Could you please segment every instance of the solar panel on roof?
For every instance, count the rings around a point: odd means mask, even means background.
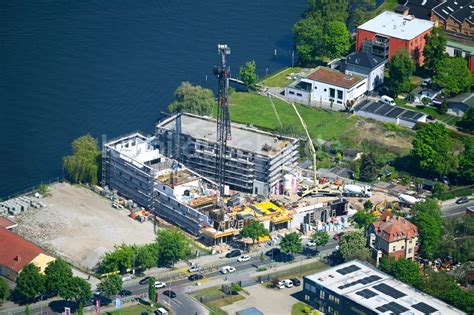
[[[354,265],[350,265],[348,266],[337,270],[335,271],[341,274],[344,275],[351,273],[360,269],[358,266]]]
[[[437,312],[438,312],[438,310],[423,302],[420,302],[411,306],[416,309],[425,314],[431,314]]]
[[[378,294],[368,289],[363,289],[363,290],[356,292],[356,294],[363,297],[367,299],[369,299],[373,297],[378,295]]]
[[[366,285],[370,283],[374,282],[381,279],[382,278],[376,275],[370,275],[372,276],[365,277],[361,279],[348,283],[338,287],[340,290],[359,284]]]
[[[383,104],[374,102],[374,103],[368,106],[364,110],[371,113],[375,113]]]
[[[403,293],[387,285],[387,284],[382,283],[372,287],[372,288],[389,296],[396,299],[406,296],[407,295]]]
[[[377,310],[383,313],[389,311],[393,313],[394,314],[401,314],[409,310],[405,307],[395,302],[391,302],[384,305],[380,306],[376,308]]]
[[[383,107],[382,105],[377,112],[378,115],[386,115],[388,112],[392,111],[394,107],[390,105],[384,104],[383,103]]]
[[[394,107],[394,109],[385,115],[388,117],[395,118],[400,115],[404,110],[405,112],[405,109],[396,107]]]

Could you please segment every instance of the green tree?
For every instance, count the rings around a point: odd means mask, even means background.
[[[240,233],[241,236],[245,238],[251,238],[253,242],[254,243],[257,238],[269,235],[269,230],[265,228],[263,224],[257,221],[253,220],[243,227]]]
[[[428,70],[432,73],[436,72],[437,63],[444,58],[446,49],[446,37],[443,31],[439,28],[435,27],[430,34],[425,34],[425,44],[423,52],[424,60],[424,68]]]
[[[376,7],[376,0],[349,0],[349,16],[347,20],[347,24],[349,29],[355,29],[355,28],[371,18],[374,15],[374,11]]]
[[[464,150],[460,156],[459,163],[459,175],[466,183],[470,184],[474,184],[474,140],[471,136],[470,138],[466,138],[464,145]]]
[[[6,281],[2,278],[0,278],[0,305],[5,301],[9,299],[10,295],[10,290],[8,285]]]
[[[112,296],[117,295],[122,289],[123,283],[122,279],[119,274],[116,274],[105,277],[98,285],[98,290],[104,295],[109,297]]]
[[[469,91],[472,84],[472,76],[467,66],[467,62],[464,58],[460,57],[450,57],[446,56],[437,62],[437,68],[436,72],[433,77],[433,83],[442,88],[446,95],[453,95]]]
[[[23,302],[28,303],[32,302],[33,298],[40,294],[44,293],[45,289],[44,284],[44,277],[39,273],[39,269],[34,264],[30,263],[31,264],[26,265],[20,273],[17,279],[17,285],[15,289],[16,296]]]
[[[232,294],[236,294],[242,290],[241,286],[237,283],[233,283],[232,282],[231,287]]]
[[[419,265],[415,262],[402,257],[396,261],[388,263],[388,272],[392,275],[397,279],[412,286],[417,287],[421,286],[422,278],[422,274]]]
[[[447,192],[449,188],[450,187],[446,184],[441,182],[437,182],[434,186],[434,187],[432,192],[434,197],[439,198],[441,198],[443,194]]]
[[[143,269],[147,269],[152,267],[157,266],[157,252],[158,250],[156,242],[153,242],[153,243],[142,246],[137,246],[136,250],[135,248],[136,254],[136,266],[140,266]]]
[[[309,0],[308,3],[309,7],[306,13],[306,15],[316,20],[320,24],[324,23],[328,21],[336,21],[345,22],[349,16],[348,11],[348,7],[349,5],[348,0]]]
[[[288,234],[283,237],[280,243],[280,247],[282,251],[291,255],[301,252],[303,249],[302,241],[300,236],[295,232],[293,232]]]
[[[363,229],[364,231],[368,228],[370,224],[376,221],[376,217],[369,211],[363,210],[359,210],[353,215],[352,220],[357,224],[358,228]]]
[[[373,208],[373,204],[370,199],[363,203],[364,210],[370,211]]]
[[[433,123],[425,126],[420,130],[417,133],[413,141],[413,147],[411,153],[416,162],[422,170],[428,173],[436,175],[446,175],[456,169],[456,160],[453,154],[453,142],[446,127],[439,123]]]
[[[211,90],[203,88],[200,86],[194,86],[188,82],[182,82],[180,86],[175,90],[175,101],[171,103],[168,107],[168,112],[175,112],[180,111],[192,113],[200,115],[210,115],[215,105],[215,100],[213,92]]]
[[[72,143],[73,154],[68,156],[64,157],[63,164],[68,179],[74,183],[89,183],[94,185],[97,184],[101,154],[98,148],[97,141],[90,134],[75,139]]]
[[[81,315],[85,314],[83,313],[83,309],[84,303],[81,301],[80,300],[78,307],[78,313],[76,314]]]
[[[191,247],[190,243],[188,239],[184,234],[184,233],[177,229],[163,229],[158,232],[157,239],[157,244],[158,260],[161,265],[167,265],[171,264],[173,266],[178,260],[186,258],[190,256],[191,252]]]
[[[439,106],[437,110],[440,114],[446,114],[448,109],[448,107],[446,99],[444,99],[442,103]]]
[[[154,285],[155,281],[155,278],[151,277],[150,277],[148,281],[148,296],[150,300],[151,301],[156,302],[156,290]]]
[[[74,276],[69,279],[68,284],[60,288],[59,295],[66,300],[70,301],[71,299],[77,303],[81,302],[85,302],[92,297],[91,287],[90,283],[84,279]]]
[[[376,159],[375,155],[371,152],[363,155],[361,160],[360,175],[360,179],[363,181],[371,182],[375,180],[378,174],[378,171]]]
[[[434,258],[439,251],[443,232],[443,223],[440,208],[436,200],[430,199],[417,203],[411,207],[414,214],[413,222],[417,227],[420,235],[421,251],[422,255],[430,259]]]
[[[246,62],[243,66],[240,67],[240,73],[239,71],[240,77],[241,79],[248,88],[252,89],[256,86],[255,85],[257,79],[256,70],[256,62],[254,60]]]
[[[370,250],[366,247],[367,241],[363,233],[359,231],[352,231],[344,234],[341,238],[339,242],[339,251],[344,261],[348,261],[354,259],[367,260],[370,255]]]
[[[329,241],[329,235],[327,232],[323,231],[318,231],[312,235],[311,239],[315,242],[316,246],[321,246],[326,245]]]
[[[471,132],[474,132],[474,108],[469,108],[463,115],[461,121],[458,123],[460,127]]]
[[[410,88],[410,80],[411,76],[415,70],[415,65],[410,55],[404,51],[401,50],[394,54],[392,58],[387,65],[387,69],[389,77],[387,81],[387,85],[391,90],[395,96],[402,92],[408,92]]]
[[[322,40],[322,47],[326,56],[332,59],[346,55],[350,47],[350,34],[346,26],[343,22],[337,21],[332,21],[327,24],[324,32]]]
[[[29,306],[30,305],[26,305],[25,308],[25,315],[30,315]]]
[[[58,295],[60,288],[68,284],[69,279],[73,276],[71,268],[63,259],[59,258],[49,263],[45,270],[45,286],[47,291]]]
[[[303,19],[296,23],[293,27],[294,39],[298,56],[299,63],[303,66],[314,66],[317,62],[317,57],[319,57],[321,53],[322,45],[323,29],[320,23],[318,23],[315,19],[307,17]]]

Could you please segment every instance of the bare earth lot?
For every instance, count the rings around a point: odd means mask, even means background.
[[[32,209],[17,218],[19,224],[18,233],[52,253],[62,257],[73,264],[84,269],[90,269],[96,266],[101,256],[115,246],[122,243],[131,244],[142,244],[152,242],[155,236],[151,222],[140,223],[128,217],[128,210],[117,210],[111,207],[110,202],[91,191],[85,188],[64,183],[60,183],[50,186],[51,195],[42,200],[48,206],[40,209]]]

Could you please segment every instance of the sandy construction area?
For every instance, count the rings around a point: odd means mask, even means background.
[[[123,243],[130,244],[139,244],[148,243],[154,240],[153,224],[149,222],[140,223],[128,217],[128,210],[117,210],[111,207],[110,201],[85,188],[64,183],[51,185],[50,190],[51,195],[43,199],[47,207],[39,209],[32,209],[17,218],[19,224],[18,233],[46,249],[52,253],[63,257],[68,261],[81,268],[90,269],[96,266],[101,256],[115,245]]]

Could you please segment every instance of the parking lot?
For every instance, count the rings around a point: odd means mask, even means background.
[[[118,210],[111,207],[110,201],[83,187],[58,182],[50,187],[50,196],[43,198],[42,202],[46,204],[46,208],[31,209],[16,218],[19,224],[18,233],[42,247],[52,254],[62,256],[68,261],[84,269],[91,269],[98,263],[101,256],[115,246],[122,243],[131,244],[141,244],[148,243],[154,240],[155,236],[152,223],[148,222],[140,223],[128,217],[129,210]]]

